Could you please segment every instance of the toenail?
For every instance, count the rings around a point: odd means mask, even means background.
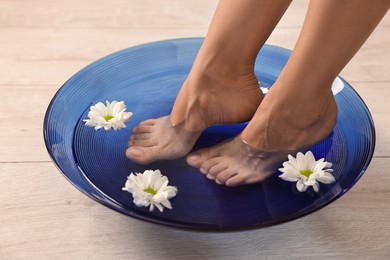
[[[209,174],[205,176],[210,180],[215,180],[215,177]]]
[[[207,172],[204,168],[200,168],[200,172],[204,174],[207,174]]]
[[[217,178],[215,181],[215,182],[220,185],[224,184],[221,182],[220,182]]]
[[[142,155],[142,151],[139,149],[133,148],[132,147],[129,151],[130,154],[136,157],[141,157]]]
[[[192,155],[188,157],[188,160],[192,161],[196,161],[200,159],[200,156],[198,155]]]

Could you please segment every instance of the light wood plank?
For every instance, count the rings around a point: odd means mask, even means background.
[[[188,1],[172,0],[164,1],[164,4],[157,0],[149,0],[146,2],[142,0],[122,1],[124,0],[114,0],[107,4],[104,0],[86,1],[68,0],[70,1],[58,1],[37,0],[33,1],[25,0],[4,0],[0,2],[0,9],[3,13],[0,17],[0,27],[57,28],[174,28],[201,28],[208,27],[218,1],[214,0]],[[300,27],[303,23],[309,1],[293,1],[280,22],[278,26],[289,27]],[[386,16],[380,24],[386,26],[390,26],[390,17]]]
[[[42,0],[31,1],[27,0],[16,0],[6,1],[2,0],[0,3],[0,9],[3,13],[0,17],[0,27],[47,28],[154,28],[201,28],[208,27],[215,8],[217,4],[216,0],[187,1],[173,0],[167,0],[163,2],[156,0],[149,0],[146,2],[142,0],[122,1],[124,0],[113,0],[108,3],[103,0],[81,1],[74,0],[62,1],[56,0],[52,1]]]
[[[386,72],[390,71],[390,27],[383,26],[379,26],[372,34],[362,47],[347,65],[344,69],[341,74],[348,81],[367,81],[371,82],[376,81],[390,81],[390,75]]]
[[[133,28],[204,28],[208,27],[218,1],[214,0],[189,1],[173,0],[164,1],[163,5],[159,0],[149,0],[146,2],[142,0],[125,1],[121,0],[113,0],[108,4],[104,0],[86,1],[68,0],[70,1],[54,1],[38,0],[34,1],[22,0],[3,1],[0,2],[0,10],[4,11],[0,17],[0,27],[47,28]],[[279,24],[279,26],[293,27],[300,26],[303,22],[308,1],[293,1],[288,10]],[[261,9],[258,14],[261,15]]]
[[[57,87],[41,86],[11,86],[13,87],[0,86],[2,101],[0,107],[0,127],[4,129],[0,134],[0,142],[1,146],[0,153],[0,162],[42,161],[46,161],[50,160],[45,148],[43,140],[43,124],[44,114],[51,99],[57,90]]]
[[[285,224],[263,229],[241,232],[219,233],[201,233],[174,229],[150,224],[121,215],[94,202],[75,189],[59,174],[54,166],[50,163],[0,164],[2,179],[0,183],[0,223],[0,259],[105,259],[109,258],[120,259],[150,259],[158,257],[160,259],[241,259],[244,253],[246,259],[299,259],[303,258],[336,259],[350,259],[359,258],[384,259],[389,256],[390,236],[388,232],[390,225],[389,215],[390,191],[388,187],[390,176],[387,171],[390,159],[374,159],[366,174],[350,192],[337,201],[321,210],[303,218]]]
[[[0,38],[0,85],[56,85],[60,86],[69,78],[79,70],[94,61],[112,53],[138,44],[160,40],[188,37],[204,36],[208,30],[204,29],[131,29],[61,29],[20,29],[16,30],[8,28],[9,29],[0,29],[0,34],[4,36]]]
[[[3,13],[0,17],[0,27],[57,28],[174,28],[201,28],[208,27],[211,18],[217,5],[217,0],[186,1],[174,0],[165,1],[162,5],[160,0],[149,0],[146,2],[142,0],[122,1],[124,0],[114,0],[107,4],[105,0],[84,1],[71,0],[67,1],[53,0],[55,1],[39,0],[32,1],[26,0],[2,0],[0,3],[0,9]],[[293,1],[280,22],[278,26],[289,27],[300,27],[303,23],[309,0],[300,0],[298,1]],[[386,16],[380,24],[384,26],[390,26],[390,17]]]
[[[351,84],[358,93],[362,98],[371,112],[374,121],[376,132],[376,144],[374,156],[390,156],[390,137],[389,133],[390,123],[390,105],[388,102],[388,98],[390,95],[390,82],[367,82],[363,83],[359,82],[352,82]]]

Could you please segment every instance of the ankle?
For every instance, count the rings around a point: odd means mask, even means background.
[[[241,138],[254,147],[266,150],[279,150],[283,151],[290,150],[298,150],[308,147],[325,138],[332,130],[337,120],[337,106],[335,101],[333,95],[321,99],[321,101],[311,100],[307,103],[291,98],[288,101],[281,98],[272,97],[272,103],[268,102],[271,96],[266,97],[260,107],[262,113],[258,117],[251,121],[241,134]],[[295,102],[292,105],[291,101]],[[304,106],[301,106],[303,102]]]
[[[235,59],[231,59],[231,55],[221,53],[221,51],[203,51],[201,50],[195,62],[190,74],[198,75],[209,78],[217,80],[221,79],[225,79],[230,82],[244,76],[245,77],[251,77],[251,79],[255,78],[254,71],[254,65],[255,61],[247,61]]]

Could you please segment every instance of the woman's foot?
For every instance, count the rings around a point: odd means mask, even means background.
[[[203,130],[215,124],[223,124],[236,123],[250,120],[263,98],[263,95],[259,87],[258,82],[253,72],[253,67],[243,68],[243,69],[227,67],[226,65],[220,65],[206,66],[202,63],[202,69],[199,69],[200,66],[195,64],[194,67],[179,93],[170,116],[145,121],[135,128],[129,142],[129,147],[126,152],[126,156],[133,161],[142,164],[147,164],[156,160],[169,159],[175,159],[183,156],[189,153]],[[234,69],[234,71],[224,71],[223,68],[229,69]]]
[[[201,132],[199,131],[190,131],[180,128],[172,126],[169,116],[165,116],[157,119],[151,119],[144,121],[138,126],[133,129],[133,132],[128,144],[128,148],[126,152],[126,156],[133,161],[143,164],[147,164],[157,160],[161,160],[178,158],[188,153],[195,143]]]
[[[242,184],[247,184],[259,182],[265,179],[273,173],[280,163],[280,159],[287,157],[288,153],[285,153],[277,151],[266,151],[251,146],[239,136],[211,148],[199,150],[195,153],[188,156],[187,161],[191,166],[199,168],[201,173],[205,175],[208,179],[213,180],[219,184],[225,184],[228,186],[236,186]]]
[[[330,90],[324,97],[320,95],[318,99],[308,99],[300,93],[289,93],[288,89],[284,89],[274,86],[267,94],[253,118],[241,135],[232,140],[214,147],[200,150],[188,156],[187,161],[190,165],[197,168],[210,179],[228,186],[234,186],[259,182],[264,180],[275,172],[283,161],[287,160],[287,156],[309,148],[316,143],[327,137],[332,130],[337,120],[337,106]]]
[[[135,136],[142,133],[142,138],[159,140],[147,146],[130,142],[129,148],[126,152],[128,159],[144,164],[161,158],[172,159],[183,156],[190,151],[195,141],[199,136],[199,132],[215,124],[225,124],[243,122],[251,119],[263,98],[263,94],[259,88],[257,80],[254,74],[254,65],[260,49],[266,41],[291,2],[285,0],[277,1],[260,1],[256,0],[246,1],[227,0],[219,3],[211,23],[206,37],[200,49],[187,79],[179,93],[169,119],[171,124],[155,124],[153,128],[148,129],[152,133],[144,133],[141,128],[136,129],[132,139],[139,139]],[[186,147],[177,150],[177,145]],[[168,139],[173,141],[168,143]]]

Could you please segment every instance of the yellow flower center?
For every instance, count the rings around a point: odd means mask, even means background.
[[[313,172],[314,171],[308,170],[304,170],[300,171],[300,174],[305,176],[305,177],[309,178],[310,176]]]
[[[156,195],[157,193],[157,191],[149,187],[150,188],[144,189],[144,192],[151,193],[149,194]]]
[[[104,117],[104,118],[107,122],[111,120],[113,118],[115,118],[113,116],[109,115],[105,116]]]

